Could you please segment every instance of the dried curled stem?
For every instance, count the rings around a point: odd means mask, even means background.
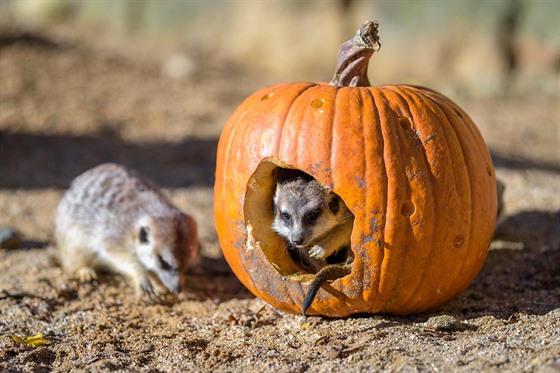
[[[370,85],[367,73],[369,60],[375,51],[379,51],[381,46],[378,34],[378,29],[379,23],[376,21],[366,21],[360,28],[354,37],[341,45],[338,51],[338,61],[334,76],[330,82],[330,85],[341,86],[339,87],[348,86],[353,87]]]

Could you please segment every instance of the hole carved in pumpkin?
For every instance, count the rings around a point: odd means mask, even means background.
[[[489,175],[487,176],[492,176],[492,170],[491,166],[487,163],[485,165],[487,174]]]
[[[354,253],[351,248],[351,236],[354,220],[353,214],[338,195],[326,188],[311,176],[286,164],[276,158],[267,158],[261,162],[248,182],[245,198],[244,209],[248,249],[260,249],[271,264],[283,275],[290,279],[298,281],[308,281],[309,277],[328,265],[337,264],[350,266],[354,259]],[[305,185],[310,193],[316,190],[312,187],[320,185],[322,190],[328,190],[324,196],[314,196],[327,202],[319,208],[311,208],[306,204],[294,202],[295,206],[279,207],[275,203],[277,183],[282,183],[283,187],[291,187],[291,183]],[[319,225],[327,224],[334,217],[340,218],[338,225],[334,226],[328,235],[319,237],[313,235]],[[306,226],[303,232],[292,229],[294,219]],[[298,180],[293,182],[292,177]],[[284,178],[289,181],[280,181]],[[295,211],[289,209],[295,207]]]
[[[405,130],[410,130],[412,127],[412,122],[410,118],[408,117],[400,117],[399,119],[399,123],[401,127]]]
[[[463,236],[459,234],[459,235],[456,236],[453,241],[453,245],[457,248],[459,248],[463,245],[465,240]]]
[[[265,95],[261,98],[262,101],[266,101],[270,99],[275,94],[273,93],[269,93]]]
[[[407,218],[411,217],[414,214],[415,210],[415,206],[412,202],[407,200],[402,203],[400,212],[402,216],[406,217]]]
[[[318,109],[322,107],[324,103],[324,100],[322,99],[315,99],[311,102],[311,106],[314,108]]]

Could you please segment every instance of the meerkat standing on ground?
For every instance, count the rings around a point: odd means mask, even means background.
[[[350,242],[353,223],[353,215],[344,203],[340,197],[309,175],[299,170],[283,169],[278,169],[276,190],[273,199],[273,208],[274,216],[272,228],[277,234],[286,240],[288,249],[292,257],[311,273],[317,273],[310,286],[302,305],[303,315],[310,306],[316,294],[324,282],[345,276],[350,273],[351,264],[354,258]]]
[[[137,296],[155,302],[167,290],[176,293],[180,290],[183,270],[197,259],[199,252],[196,221],[191,217],[181,212],[166,199],[155,184],[145,179],[135,171],[124,166],[109,163],[103,164],[85,172],[74,180],[58,206],[55,224],[55,236],[62,265],[65,270],[75,273],[79,280],[88,281],[96,279],[96,268],[104,267],[126,275],[133,281]]]

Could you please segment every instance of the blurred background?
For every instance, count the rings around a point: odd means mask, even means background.
[[[353,0],[223,1],[169,1],[147,0],[123,1],[25,0],[2,0],[2,21],[9,20],[28,28],[40,28],[46,25],[64,22],[118,36],[154,42],[176,42],[178,55],[170,56],[162,55],[162,64],[167,64],[168,73],[174,76],[196,75],[196,68],[210,60],[225,59],[261,75],[266,81],[327,80],[331,76],[338,45],[349,38],[364,20],[379,19],[382,50],[371,62],[371,83],[378,84],[393,82],[426,84],[451,94],[480,95],[540,94],[553,95],[557,93],[560,64],[559,3],[553,0],[452,1],[359,1]]]

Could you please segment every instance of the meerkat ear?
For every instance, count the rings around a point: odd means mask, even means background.
[[[272,201],[272,208],[273,214],[276,213],[278,206],[278,202],[279,196],[278,198],[279,191],[278,189],[282,187],[279,185],[277,185],[277,188],[273,196]]]
[[[149,228],[147,227],[140,227],[139,234],[139,242],[142,244],[148,244],[150,240],[149,239]]]
[[[335,194],[331,194],[331,198],[328,205],[332,213],[336,215],[338,213],[340,206],[340,197],[339,197]]]

